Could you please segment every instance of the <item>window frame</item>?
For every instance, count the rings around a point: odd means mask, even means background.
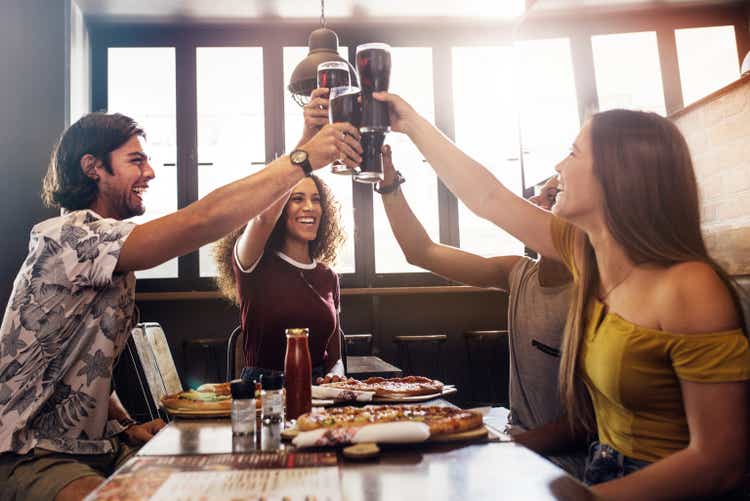
[[[745,20],[741,7],[730,5],[724,7],[658,8],[645,12],[623,13],[616,16],[606,13],[547,15],[526,23],[520,31],[510,22],[457,21],[442,26],[438,34],[429,20],[408,19],[403,22],[336,22],[332,27],[339,36],[340,44],[349,47],[349,60],[353,63],[357,45],[375,40],[387,42],[394,46],[432,48],[435,110],[435,124],[450,140],[455,138],[452,71],[452,47],[511,45],[514,31],[518,39],[569,38],[579,115],[582,124],[592,108],[598,108],[591,36],[641,31],[656,31],[666,110],[669,115],[683,106],[674,30],[722,25],[734,25],[740,65],[742,55],[750,49],[750,34],[743,30]],[[270,162],[285,150],[284,110],[283,46],[306,46],[310,31],[316,28],[315,23],[270,22],[239,24],[138,24],[91,20],[89,24],[91,43],[91,110],[107,110],[107,50],[112,47],[174,47],[176,60],[177,209],[198,200],[196,48],[201,47],[263,47],[263,62],[266,162]],[[355,234],[355,272],[341,275],[343,288],[404,287],[459,284],[430,273],[375,273],[373,210],[373,192],[370,186],[353,182],[353,195]],[[209,290],[217,289],[213,278],[199,276],[198,250],[178,259],[178,278],[137,280],[138,292]],[[459,246],[458,205],[456,198],[438,178],[438,210],[440,243]],[[523,148],[521,144],[518,165],[523,183]],[[531,193],[529,187],[521,186],[526,197]]]

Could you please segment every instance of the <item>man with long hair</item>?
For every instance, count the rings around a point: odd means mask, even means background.
[[[43,221],[31,229],[29,253],[16,278],[0,331],[0,483],[4,495],[16,499],[81,500],[134,451],[128,446],[145,442],[164,424],[159,420],[139,425],[134,423],[111,389],[112,368],[129,335],[134,304],[135,271],[147,269],[207,244],[238,228],[267,208],[305,177],[340,156],[352,166],[359,162],[358,130],[346,124],[327,126],[290,155],[281,157],[257,173],[217,189],[184,209],[138,226],[126,219],[144,213],[143,196],[155,174],[146,152],[145,133],[131,118],[118,114],[91,113],[66,129],[55,149],[44,184],[43,199],[51,206],[63,208],[63,215]]]

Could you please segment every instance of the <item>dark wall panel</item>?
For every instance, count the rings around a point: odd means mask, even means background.
[[[66,15],[65,2],[38,0],[4,0],[0,20],[0,153],[0,174],[4,180],[0,185],[0,227],[2,231],[2,250],[0,254],[0,307],[4,312],[16,273],[26,253],[30,228],[38,221],[55,215],[56,211],[43,208],[39,194],[41,183],[53,145],[65,125],[66,97],[65,87],[66,69]]]

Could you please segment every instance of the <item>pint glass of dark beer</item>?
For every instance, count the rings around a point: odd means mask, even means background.
[[[376,101],[372,96],[372,92],[388,91],[390,78],[391,64],[390,46],[382,43],[369,43],[357,47],[356,58],[356,64],[362,91],[362,119],[361,132],[371,131],[387,132],[389,128],[388,106],[385,102]]]
[[[340,61],[333,61],[319,64],[317,68],[317,83],[318,88],[331,88],[343,86],[350,86],[351,83],[350,78],[349,67],[347,63]]]
[[[361,92],[361,119],[360,130],[362,134],[361,143],[364,150],[363,159],[359,173],[354,175],[355,181],[366,183],[375,183],[383,181],[381,148],[384,142],[385,133],[389,131],[389,123],[388,104],[374,99],[371,93],[375,92],[388,91],[390,78],[391,64],[390,46],[382,43],[369,43],[357,47],[356,56],[356,65],[360,80]]]
[[[346,87],[331,87],[329,94],[329,123],[347,122],[351,124],[355,127],[359,127],[361,122],[361,112],[359,100],[359,95],[360,89],[356,87]],[[335,161],[332,165],[331,171],[336,174],[353,174],[360,171],[358,168],[352,169],[347,166],[341,161]]]

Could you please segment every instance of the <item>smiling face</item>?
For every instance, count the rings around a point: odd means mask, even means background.
[[[603,190],[601,184],[594,174],[594,166],[591,139],[591,122],[588,122],[580,131],[574,143],[568,156],[554,168],[559,174],[558,190],[555,203],[552,209],[553,213],[567,220],[579,224],[593,218],[599,217],[603,212]]]
[[[322,213],[321,197],[316,185],[312,178],[307,177],[296,185],[293,189],[284,211],[286,233],[287,237],[305,242],[309,242],[316,239],[320,225]]]
[[[100,215],[121,220],[144,214],[143,195],[147,188],[150,180],[154,179],[155,175],[145,151],[145,140],[140,136],[134,135],[124,144],[110,153],[109,163],[111,168],[111,174],[100,161],[96,168],[98,192],[93,205],[99,209]]]

